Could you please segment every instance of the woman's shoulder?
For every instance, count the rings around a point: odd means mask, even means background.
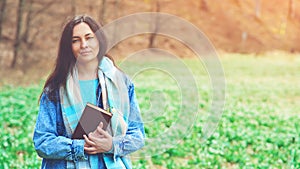
[[[59,89],[56,89],[48,87],[44,87],[44,88],[41,95],[40,100],[43,101],[59,102],[60,98],[59,97]]]
[[[107,77],[109,78],[113,81],[117,83],[118,85],[125,84],[128,90],[133,86],[133,83],[130,77],[122,70],[117,66],[115,64],[113,60],[109,57],[104,57],[100,66],[100,67]],[[121,79],[121,83],[120,81]]]
[[[132,79],[124,72],[122,71],[120,71],[122,77],[124,81],[126,86],[127,86],[128,89],[132,87],[133,85]]]

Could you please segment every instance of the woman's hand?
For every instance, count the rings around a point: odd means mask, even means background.
[[[102,121],[94,132],[88,134],[88,138],[86,135],[83,136],[85,140],[84,151],[89,154],[94,154],[106,152],[112,149],[112,136],[110,136],[107,132],[102,129],[103,125]]]

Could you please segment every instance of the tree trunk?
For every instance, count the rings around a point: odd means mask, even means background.
[[[261,12],[261,0],[256,0],[255,14],[256,17],[259,18],[260,18]]]
[[[208,10],[208,6],[206,0],[201,0],[201,8],[200,6],[201,10],[202,10],[207,12]]]
[[[289,19],[294,19],[295,15],[294,10],[295,9],[294,5],[294,1],[293,0],[289,0],[288,16]]]
[[[76,14],[76,0],[71,0],[71,12],[74,17]]]
[[[32,6],[33,0],[29,0],[27,8],[28,12],[26,18],[25,29],[23,37],[23,40],[26,44],[29,43],[29,33],[31,24],[32,16]]]
[[[1,0],[1,7],[0,11],[1,9],[0,14],[0,41],[1,43],[2,35],[2,29],[4,21],[6,9],[6,0]]]
[[[101,23],[105,24],[104,20],[105,18],[105,14],[106,10],[105,12],[106,6],[106,0],[102,0],[101,9],[99,15],[99,19]]]
[[[17,21],[16,34],[14,46],[13,56],[13,60],[11,64],[11,68],[14,68],[15,67],[18,55],[21,42],[21,35],[22,23],[22,19],[23,11],[25,4],[25,0],[19,0],[19,3],[17,17]]]
[[[241,9],[241,5],[239,0],[235,0],[234,2],[236,5],[237,6]]]
[[[159,29],[160,24],[159,21],[159,15],[156,15],[155,20],[154,29],[153,33],[150,34],[148,48],[153,48],[154,46],[154,42],[157,35],[157,33]],[[160,5],[158,0],[156,2],[156,11],[157,13],[160,12]]]
[[[114,5],[113,12],[114,10],[114,19],[117,18],[118,18],[119,12],[118,14],[119,10],[120,5],[119,7],[120,3],[119,0],[115,0]],[[114,43],[116,38],[117,40],[119,35],[118,32],[118,28],[116,25],[114,28],[112,39],[113,38],[112,40]],[[118,46],[115,47],[118,48]]]
[[[115,0],[114,14],[114,19],[118,18],[119,17],[120,7],[120,1],[119,0]]]

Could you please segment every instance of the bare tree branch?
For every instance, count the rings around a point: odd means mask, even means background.
[[[32,15],[35,16],[45,12],[45,10],[46,10],[51,7],[51,6],[57,2],[57,0],[54,0],[50,1],[47,3],[40,9],[34,12]]]

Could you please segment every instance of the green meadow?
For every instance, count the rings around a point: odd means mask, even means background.
[[[300,168],[300,67],[300,57],[295,55],[289,55],[282,53],[275,53],[261,56],[234,54],[224,54],[221,58],[226,82],[223,112],[220,116],[217,127],[209,138],[203,139],[203,126],[207,121],[212,99],[213,91],[211,87],[210,77],[204,66],[194,59],[181,59],[188,71],[177,71],[179,68],[164,60],[157,61],[156,65],[161,65],[162,69],[155,69],[153,65],[148,65],[148,69],[137,72],[135,68],[142,65],[127,63],[132,66],[124,71],[132,72],[134,84],[142,115],[145,122],[145,129],[147,138],[145,147],[131,156],[135,168],[232,168],[259,168],[263,169],[274,168]],[[24,87],[5,85],[0,88],[0,124],[2,129],[0,133],[0,168],[6,169],[15,168],[39,168],[41,161],[33,148],[32,135],[38,110],[38,99],[45,79],[41,79],[41,83]],[[185,118],[192,120],[190,124],[185,123]],[[192,104],[194,98],[198,98],[196,105]],[[188,100],[192,105],[185,104]],[[190,91],[194,91],[190,98]],[[190,82],[191,78],[195,82]]]

